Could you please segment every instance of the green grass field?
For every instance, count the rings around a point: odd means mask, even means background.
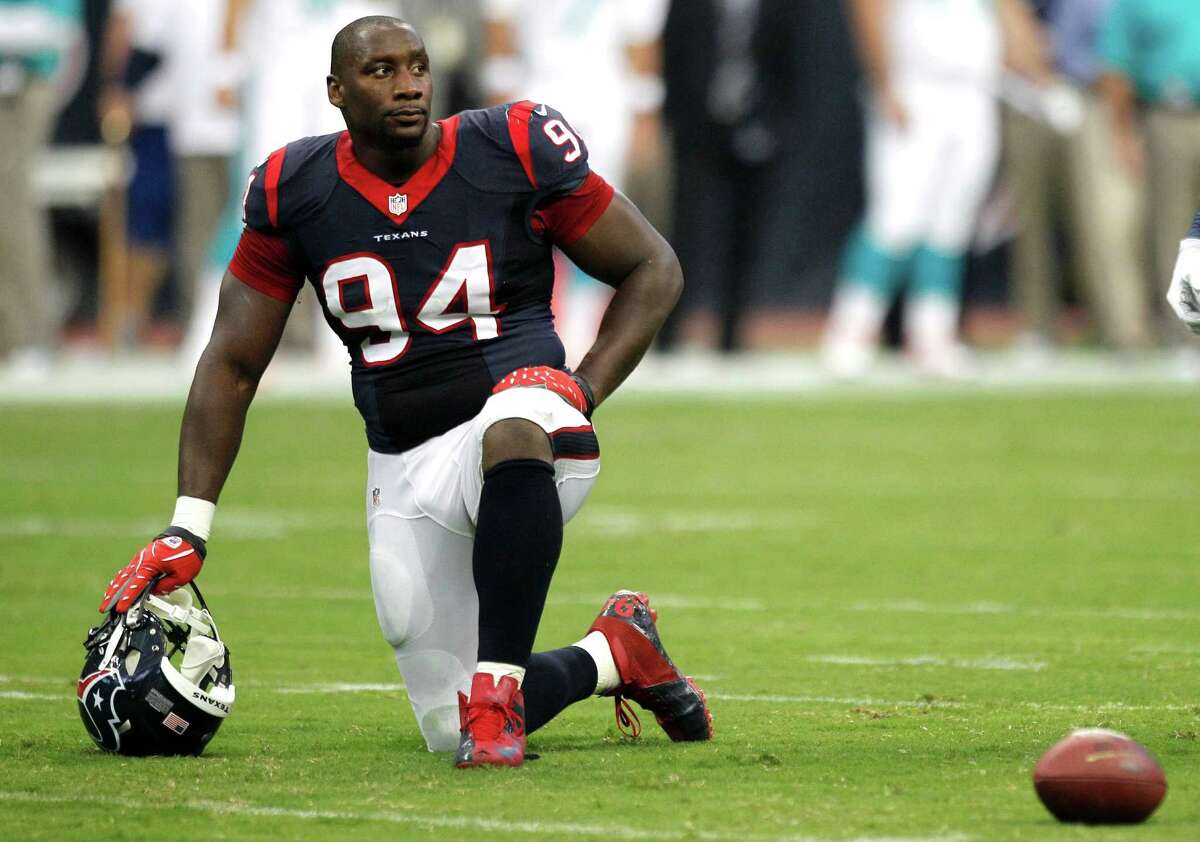
[[[723,401],[619,397],[597,415],[606,464],[591,501],[570,527],[538,642],[548,648],[576,640],[613,588],[648,590],[671,654],[709,692],[717,735],[711,744],[671,745],[651,722],[637,743],[617,734],[609,700],[584,701],[529,740],[541,758],[519,770],[460,772],[423,748],[370,599],[362,510],[365,444],[355,411],[346,404],[265,402],[253,409],[242,455],[223,497],[201,583],[231,647],[238,688],[237,708],[202,758],[131,760],[100,754],[86,736],[73,700],[84,636],[107,578],[170,517],[179,404],[0,406],[0,825],[6,839],[146,838],[321,839],[431,837],[663,839],[1195,840],[1200,837],[1200,417],[1200,399],[1181,390],[1040,396],[1034,394],[862,396]],[[1142,828],[1100,829],[1056,825],[1035,798],[1029,776],[1039,753],[1074,726],[1119,728],[1145,743],[1166,767],[1171,792],[1160,811]]]

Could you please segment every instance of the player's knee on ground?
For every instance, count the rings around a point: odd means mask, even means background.
[[[506,461],[521,459],[535,459],[553,464],[553,455],[548,435],[542,428],[533,422],[522,418],[510,418],[495,422],[485,432],[482,445],[482,468],[485,473],[496,465]]]
[[[434,650],[407,652],[397,650],[396,657],[419,728],[430,752],[454,751],[459,745],[460,726],[456,693],[469,687],[472,665],[468,665],[452,653]]]

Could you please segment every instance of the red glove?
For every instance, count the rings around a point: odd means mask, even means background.
[[[113,609],[117,613],[124,613],[139,596],[146,585],[158,578],[152,592],[156,594],[166,593],[191,582],[200,571],[206,552],[204,540],[178,527],[171,527],[157,537],[133,557],[127,566],[117,573],[108,586],[99,608],[101,614]]]
[[[510,388],[519,387],[541,387],[556,393],[589,419],[594,409],[594,399],[590,388],[586,382],[577,376],[566,371],[544,366],[518,368],[500,380],[493,388],[492,394],[497,394]]]

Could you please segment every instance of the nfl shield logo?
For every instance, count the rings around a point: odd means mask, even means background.
[[[388,205],[390,213],[398,216],[403,214],[407,211],[408,205],[408,199],[407,194],[395,194],[388,197]]]

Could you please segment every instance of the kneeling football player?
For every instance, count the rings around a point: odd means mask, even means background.
[[[180,432],[179,496],[172,524],[113,579],[100,609],[123,611],[147,585],[164,592],[189,582],[200,569],[217,502],[240,443],[246,412],[305,278],[312,284],[328,323],[349,349],[355,403],[365,422],[369,451],[365,500],[373,590],[380,626],[394,650],[420,728],[430,750],[454,750],[457,767],[522,764],[526,736],[571,704],[595,693],[616,696],[619,723],[634,727],[625,697],[640,703],[675,740],[708,740],[712,722],[702,693],[666,656],[645,594],[617,591],[578,644],[548,652],[530,653],[568,520],[582,507],[599,471],[599,448],[590,415],[633,370],[680,294],[683,279],[673,250],[634,207],[588,167],[587,148],[562,115],[544,104],[520,102],[431,121],[432,77],[424,43],[410,25],[392,17],[367,17],[346,25],[333,42],[327,97],[343,114],[348,131],[296,141],[275,152],[251,174],[245,198],[245,230],[224,280],[213,334],[196,370]],[[567,371],[550,310],[555,246],[583,269],[616,289],[592,348],[575,372]]]

